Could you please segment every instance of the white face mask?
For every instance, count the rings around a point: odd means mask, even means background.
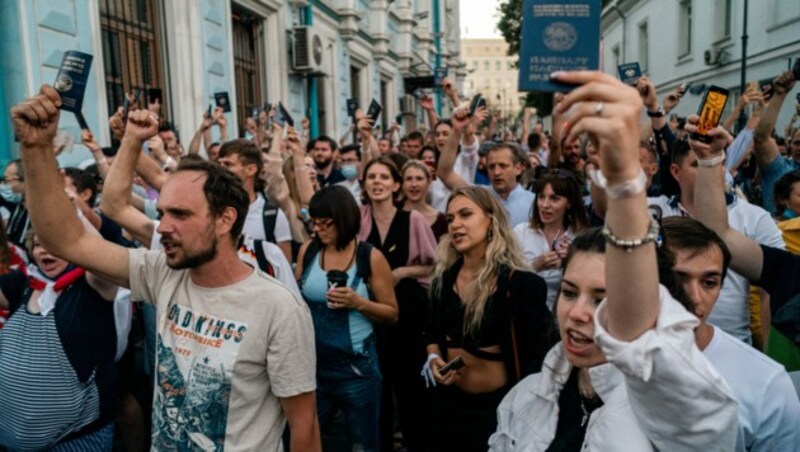
[[[21,202],[22,198],[21,194],[13,191],[9,184],[3,182],[0,186],[0,196],[6,200],[12,203],[17,203]]]

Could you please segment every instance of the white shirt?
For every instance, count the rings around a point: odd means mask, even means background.
[[[348,189],[353,196],[357,203],[357,204],[361,205],[361,199],[362,189],[360,183],[358,179],[351,180],[346,180],[339,182],[334,185],[342,186]]]
[[[709,323],[719,327],[735,337],[750,344],[751,340],[749,302],[749,283],[746,278],[732,271],[728,271],[718,300],[708,319]],[[729,226],[759,244],[782,249],[786,249],[784,243],[781,232],[767,211],[744,200],[737,198],[728,207]],[[675,216],[689,216],[688,212],[678,203],[664,196],[648,198],[648,205],[660,207],[664,217]]]
[[[474,184],[477,167],[479,159],[478,151],[480,146],[480,141],[477,136],[474,136],[473,144],[468,146],[464,144],[463,139],[460,144],[460,151],[457,155],[453,170],[457,174],[469,184]]]
[[[256,200],[250,204],[243,228],[243,234],[248,237],[260,240],[266,240],[262,215],[265,201],[262,193],[257,193]],[[287,217],[283,211],[278,209],[276,220],[274,234],[277,243],[291,241],[292,238]]]
[[[451,193],[451,192],[439,178],[432,181],[429,187],[429,191],[430,201],[433,208],[442,213],[446,213],[447,201]]]
[[[664,286],[659,289],[661,304],[655,327],[629,342],[616,339],[607,332],[607,303],[601,303],[594,315],[595,340],[609,362],[589,368],[591,383],[605,404],[591,413],[588,421],[582,451],[679,451],[730,452],[736,442],[737,406],[733,393],[719,373],[697,347],[693,332],[699,323],[698,319],[672,298]],[[546,356],[541,372],[528,376],[512,388],[497,408],[498,428],[488,441],[491,452],[545,452],[556,435],[559,412],[558,399],[572,367],[566,359],[563,345],[559,343]]]
[[[525,258],[528,264],[532,264],[534,260],[544,253],[552,250],[552,244],[548,242],[546,237],[543,231],[531,229],[530,222],[517,224],[513,230]],[[544,279],[548,287],[547,304],[548,308],[553,311],[560,284],[562,277],[561,269],[546,269],[536,273]],[[563,234],[563,237],[567,237],[572,238],[573,235],[570,229]]]
[[[731,388],[738,404],[739,422],[736,451],[785,451],[796,450],[800,445],[800,402],[791,379],[782,366],[767,356],[714,326],[713,338],[703,353],[721,374]]]

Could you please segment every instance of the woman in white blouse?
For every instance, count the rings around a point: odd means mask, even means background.
[[[529,223],[517,224],[514,231],[527,262],[538,275],[545,279],[548,287],[547,305],[552,311],[561,279],[562,262],[573,236],[588,226],[587,214],[581,196],[581,188],[578,179],[570,170],[556,169],[549,172],[536,183],[536,198]]]

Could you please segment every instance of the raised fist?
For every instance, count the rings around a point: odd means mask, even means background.
[[[155,114],[147,110],[137,110],[129,112],[128,117],[128,121],[125,130],[125,137],[131,138],[143,143],[158,133],[158,120]]]
[[[49,85],[42,85],[38,94],[18,104],[11,109],[11,116],[15,133],[22,145],[30,147],[43,147],[50,148],[56,133],[60,115],[59,107],[61,103],[60,97],[57,91]]]

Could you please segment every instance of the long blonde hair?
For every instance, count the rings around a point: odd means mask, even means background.
[[[457,189],[448,198],[448,208],[454,197],[463,196],[474,202],[491,219],[485,254],[485,261],[476,278],[468,284],[461,300],[466,308],[464,323],[464,333],[474,332],[480,327],[487,301],[494,291],[500,271],[504,268],[508,271],[521,271],[526,269],[525,261],[514,234],[509,225],[505,209],[487,189],[471,186]],[[431,290],[433,300],[440,299],[443,288],[443,279],[445,274],[462,256],[452,244],[451,238],[448,234],[443,236],[437,250],[437,262],[434,272]]]

